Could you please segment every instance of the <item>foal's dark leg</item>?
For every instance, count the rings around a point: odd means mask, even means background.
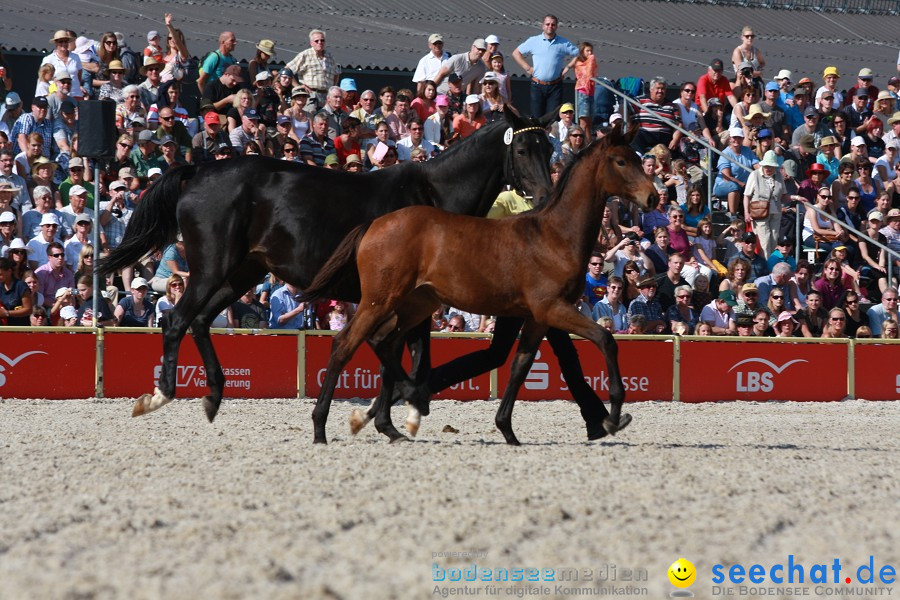
[[[517,394],[533,362],[539,345],[546,330],[545,326],[537,324],[529,320],[524,326],[518,348],[512,361],[509,381],[503,395],[501,403],[495,418],[496,425],[510,445],[521,445],[512,430],[511,417]]]
[[[374,424],[377,431],[387,436],[391,442],[409,439],[398,431],[393,424],[390,413],[392,390],[400,388],[407,388],[412,385],[402,367],[401,359],[403,344],[403,337],[393,334],[387,337],[378,344],[370,344],[382,363],[382,386],[378,396],[368,412],[369,418],[374,417]],[[402,385],[405,380],[406,386]]]
[[[579,407],[587,428],[588,440],[600,439],[608,434],[603,427],[603,421],[609,414],[603,402],[597,395],[591,386],[586,383],[581,365],[573,342],[567,332],[554,328],[550,328],[546,335],[560,366],[563,376],[572,395]]]
[[[419,324],[407,333],[407,344],[411,357],[411,368],[410,375],[417,389],[416,393],[411,397],[404,398],[418,410],[421,415],[426,416],[430,413],[430,400],[431,396],[427,384],[431,371],[430,348],[430,319]],[[402,347],[398,352],[398,358],[402,351]]]

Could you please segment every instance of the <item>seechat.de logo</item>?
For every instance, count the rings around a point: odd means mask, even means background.
[[[772,392],[775,385],[775,377],[783,373],[787,368],[796,363],[804,363],[809,361],[802,359],[791,360],[780,366],[764,358],[748,358],[733,365],[727,372],[736,371],[736,392]],[[753,365],[742,368],[745,365]]]
[[[26,358],[32,355],[37,355],[41,354],[45,355],[48,353],[41,351],[28,351],[14,358],[9,357],[6,354],[0,353],[0,361],[5,362],[8,368],[0,364],[0,387],[4,386],[12,373],[11,369]]]

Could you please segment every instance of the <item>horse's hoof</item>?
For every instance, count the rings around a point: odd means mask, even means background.
[[[410,442],[411,440],[405,436],[401,435],[397,435],[399,436],[392,436],[389,441],[390,444],[393,444],[397,442]]]
[[[601,424],[601,426],[596,428],[588,428],[587,435],[589,441],[593,441],[601,439],[607,436],[608,434]]]
[[[314,438],[314,444],[320,444],[325,445],[328,443],[327,442],[326,438],[322,437],[321,438],[317,436],[317,437]]]
[[[363,429],[370,420],[366,411],[358,409],[354,409],[351,413],[349,420],[350,422],[350,428],[351,434],[356,435]]]
[[[172,399],[162,394],[158,388],[154,388],[154,394],[146,393],[139,397],[135,402],[132,413],[132,417],[136,417],[144,415],[154,411],[172,401]]]
[[[421,413],[413,406],[409,404],[409,412],[405,424],[406,429],[412,437],[415,437],[419,429],[421,420]]]
[[[604,418],[603,427],[610,435],[614,435],[619,431],[623,430],[631,423],[632,419],[631,415],[627,413],[623,413],[620,417],[618,424],[613,423],[610,417]]]
[[[203,398],[203,403],[206,415],[210,423],[214,421],[220,406],[220,401],[215,401],[209,394]]]

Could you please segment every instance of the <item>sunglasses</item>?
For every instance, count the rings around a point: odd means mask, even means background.
[[[782,295],[772,295],[771,298],[774,299],[782,299],[785,297]]]
[[[756,292],[744,292],[744,296],[749,297],[755,297],[759,294]]]
[[[681,91],[689,94],[694,94],[696,90],[692,89],[685,89]]]
[[[603,263],[599,262],[590,262],[589,265],[592,266],[602,266]]]
[[[833,321],[845,321],[845,318],[843,317],[831,317],[830,320]]]
[[[818,196],[822,198],[831,199],[832,197],[832,195],[828,194],[818,194]]]
[[[297,152],[298,151],[294,148],[284,148],[283,151],[285,154],[290,153],[292,154]]]
[[[56,253],[54,254],[48,255],[53,258],[61,258],[65,255],[62,253]]]
[[[163,121],[170,121],[174,120],[174,116],[160,116],[159,119]]]
[[[578,134],[572,133],[574,134],[570,134],[570,137],[575,138],[582,138],[586,137],[582,134]]]
[[[847,305],[853,304],[857,304],[860,302],[857,300],[851,300],[849,299],[845,301],[845,304],[849,304]]]
[[[744,38],[751,39],[755,38],[755,34],[747,34],[743,35]]]
[[[676,297],[680,299],[686,299],[692,297],[689,295],[680,295]]]

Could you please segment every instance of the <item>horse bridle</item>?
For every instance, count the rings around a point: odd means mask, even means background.
[[[505,165],[504,166],[504,173],[506,180],[515,190],[524,193],[526,191],[522,182],[515,168],[515,162],[512,155],[512,141],[507,148]],[[520,134],[532,131],[544,131],[544,127],[540,126],[529,126],[513,131],[513,138]]]

